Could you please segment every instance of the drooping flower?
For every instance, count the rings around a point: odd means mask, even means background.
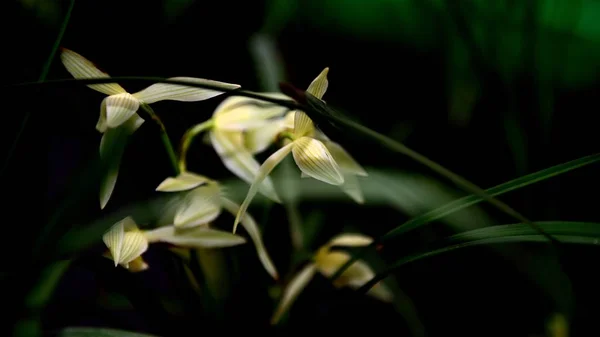
[[[312,120],[302,111],[297,110],[293,112],[293,128],[289,129],[291,116],[287,115],[267,128],[259,128],[253,132],[248,132],[247,137],[252,140],[246,141],[246,146],[251,148],[255,151],[265,148],[266,144],[272,139],[271,135],[279,133],[286,137],[287,144],[271,155],[260,167],[257,175],[248,192],[234,223],[234,234],[237,227],[239,217],[243,216],[258,190],[258,186],[283,159],[291,152],[296,163],[302,172],[303,176],[313,178],[329,184],[341,186],[343,190],[357,201],[362,203],[362,195],[354,175],[366,175],[366,173],[342,147],[326,138],[324,134],[316,129]],[[327,76],[329,69],[325,68],[310,84],[307,91],[321,100],[328,86]],[[261,131],[266,136],[260,136]]]
[[[188,191],[174,201],[170,206],[174,210],[173,215],[168,214],[168,218],[173,218],[173,223],[175,228],[193,228],[205,226],[219,217],[223,209],[234,216],[238,213],[240,206],[225,196],[222,188],[218,182],[207,177],[198,174],[185,172],[175,177],[170,177],[166,179],[157,187],[156,191],[169,192],[179,192]],[[255,220],[248,213],[242,218],[241,223],[247,232],[254,244],[260,261],[265,269],[274,279],[278,279],[278,273],[263,243],[261,233]]]
[[[142,254],[147,251],[149,244],[157,242],[165,242],[179,247],[198,248],[217,248],[235,246],[246,242],[243,237],[228,232],[211,229],[207,227],[198,227],[187,229],[176,228],[175,226],[165,226],[150,230],[141,230],[132,218],[128,216],[115,224],[103,235],[103,241],[108,249],[106,256],[114,261],[115,266],[119,265],[133,272],[138,272],[148,269],[148,264],[142,259]]]
[[[95,128],[103,134],[103,139],[108,137],[117,138],[110,133],[124,133],[130,135],[145,121],[136,113],[141,105],[154,103],[159,101],[168,100],[183,101],[188,102],[205,100],[220,95],[223,91],[205,89],[172,84],[156,83],[138,92],[131,94],[117,83],[106,83],[102,84],[90,84],[89,87],[108,96],[102,100],[99,118]],[[74,51],[63,48],[60,55],[62,63],[70,74],[77,79],[102,78],[111,78],[108,74],[97,68],[93,63]],[[118,171],[121,155],[113,156],[115,163],[111,163],[109,171],[101,186],[100,203],[102,209],[105,207],[113,191],[118,175]],[[228,90],[239,88],[239,85],[191,77],[174,77],[169,80],[180,80],[198,84],[206,84]],[[124,130],[118,130],[122,125]],[[123,153],[123,148],[117,150]],[[125,146],[123,141],[121,147]]]
[[[202,132],[207,131],[211,143],[227,169],[249,184],[256,178],[260,165],[244,145],[243,135],[245,131],[263,127],[272,119],[283,115],[288,109],[284,107],[252,98],[236,96],[232,96],[224,100],[215,110],[211,119],[189,129],[186,133],[182,142],[180,164],[180,169],[186,170],[185,159],[187,150],[192,140]],[[265,196],[276,202],[281,202],[268,176],[261,184],[259,190]],[[261,95],[273,98],[290,98],[280,93],[266,93]]]
[[[334,247],[348,247],[367,246],[373,242],[372,238],[361,234],[342,234],[333,238],[329,242],[318,249],[311,262],[304,266],[288,283],[284,290],[280,301],[271,320],[272,324],[276,324],[280,319],[289,309],[301,292],[308,284],[317,272],[321,273],[326,277],[330,277],[341,267],[352,258],[349,253],[331,249]],[[348,286],[355,289],[360,287],[372,279],[375,275],[371,268],[363,261],[358,260],[345,270],[341,276],[334,281],[334,286],[339,288]],[[381,283],[377,283],[367,294],[385,302],[391,301],[394,295]]]

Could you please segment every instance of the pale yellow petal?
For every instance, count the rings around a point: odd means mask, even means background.
[[[331,141],[323,142],[339,166],[341,170],[345,173],[349,173],[360,176],[367,176],[368,174],[364,169],[344,148],[338,144]]]
[[[240,221],[244,216],[248,207],[249,207],[250,203],[258,191],[259,187],[264,180],[270,173],[290,152],[294,146],[294,143],[290,143],[275,152],[261,165],[254,181],[251,185],[246,197],[243,202],[238,213],[234,222],[233,230],[234,234]]]
[[[181,172],[178,176],[174,177],[169,177],[164,180],[156,189],[156,191],[167,192],[175,192],[189,190],[204,184],[210,180],[207,177],[190,172]]]
[[[79,79],[102,78],[109,78],[110,76],[96,67],[93,63],[74,51],[63,48],[60,57],[63,64],[67,70],[74,78]],[[106,95],[113,95],[127,92],[118,83],[106,83],[104,84],[92,84],[87,86]]]
[[[131,118],[137,111],[139,107],[139,101],[131,95],[127,93],[121,93],[123,94],[112,95],[104,99],[106,112],[106,126],[109,128],[114,128],[119,126]]]
[[[115,263],[115,266],[117,266],[120,259],[120,255],[122,247],[124,235],[124,224],[127,222],[133,222],[133,219],[131,217],[127,217],[113,225],[103,236],[102,239],[105,244],[109,250],[112,258]]]
[[[295,121],[296,111],[289,111],[284,117],[284,124],[286,129],[288,129],[293,130]]]
[[[177,228],[173,226],[164,226],[159,228],[147,231],[144,234],[149,242],[166,242],[180,247],[197,248],[218,248],[229,247],[245,243],[246,241],[243,237],[224,231],[212,229],[205,226],[199,226],[191,228]]]
[[[241,179],[248,183],[252,183],[256,179],[260,165],[248,150],[243,146],[242,133],[235,131],[224,131],[216,129],[210,132],[211,141],[215,150],[221,159],[224,165],[233,173]],[[259,192],[268,198],[278,203],[281,203],[273,185],[272,180],[268,177],[266,177],[260,184]]]
[[[250,151],[250,153],[255,154],[263,152],[275,142],[279,133],[280,133],[286,129],[285,120],[281,119],[272,120],[263,126],[245,131],[243,138],[244,143],[244,147]]]
[[[262,101],[256,99],[238,96],[233,96],[224,100],[215,110],[213,117],[216,128],[231,131],[241,131],[258,127],[265,125],[269,119],[283,116],[289,109],[278,104]]]
[[[106,120],[106,102],[104,98],[101,103],[101,109],[99,118],[97,122],[96,127],[97,131],[104,133],[108,128]]]
[[[368,246],[374,241],[372,237],[363,234],[357,233],[345,233],[336,236],[329,241],[328,244],[330,246],[345,246],[349,247]]]
[[[167,100],[183,101],[187,102],[204,100],[223,94],[224,92],[217,89],[230,90],[239,88],[239,85],[205,79],[188,77],[173,77],[168,80],[176,80],[199,84],[210,85],[218,88],[216,89],[206,89],[182,85],[178,85],[162,83],[156,83],[134,94],[136,98],[145,103],[150,104],[158,101]]]
[[[299,272],[295,275],[285,288],[281,299],[271,320],[271,324],[276,324],[289,309],[302,291],[305,288],[315,275],[316,269],[315,264],[308,264]]]
[[[126,231],[123,240],[122,247],[119,260],[119,264],[126,266],[131,262],[142,255],[148,248],[148,242],[145,237],[142,231],[135,229],[130,231]]]
[[[327,77],[329,70],[328,66],[313,80],[306,91],[314,96],[319,99],[321,99],[325,93],[328,87],[328,81]]]
[[[187,228],[202,225],[212,221],[218,217],[221,211],[220,198],[220,191],[217,184],[210,184],[198,187],[190,192],[185,198],[183,202],[177,210],[174,219],[174,225],[179,228]]]
[[[140,256],[129,262],[128,266],[128,270],[131,272],[139,272],[147,270],[149,267],[147,263],[143,260],[142,256]]]
[[[341,276],[335,280],[334,285],[338,287],[348,286],[355,289],[362,286],[375,277],[375,274],[367,264],[360,260],[355,262],[343,272]],[[326,254],[320,254],[316,259],[316,264],[319,271],[327,277],[330,277],[352,257],[346,252],[333,251]],[[393,294],[381,283],[379,283],[369,290],[368,294],[386,302],[391,301]]]
[[[296,110],[294,114],[294,134],[297,138],[307,136],[311,136],[314,134],[315,130],[314,124],[312,120],[302,111]]]
[[[301,137],[293,142],[294,146],[292,151],[295,162],[302,171],[313,178],[333,185],[340,185],[344,182],[344,178],[339,169],[337,164],[325,146],[319,141],[315,139],[307,137]]]
[[[352,198],[355,202],[359,204],[363,204],[365,200],[361,189],[359,183],[358,179],[355,175],[351,174],[344,174],[344,183],[340,187],[342,191]]]
[[[241,219],[241,225],[246,229],[256,248],[259,259],[265,269],[274,279],[278,279],[278,273],[264,245],[260,231],[256,222],[247,212]],[[226,210],[235,216],[239,212],[240,206],[226,198],[222,198],[222,205]]]

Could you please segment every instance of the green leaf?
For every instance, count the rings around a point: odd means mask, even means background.
[[[570,171],[600,161],[600,154],[596,154],[577,159],[572,161],[554,166],[522,177],[510,181],[486,190],[486,192],[493,196],[497,196],[526,186]],[[474,195],[470,195],[416,217],[395,228],[383,236],[382,240],[388,240],[399,235],[423,226],[431,222],[470,206],[483,201],[481,197]]]
[[[159,337],[155,335],[145,334],[133,332],[122,330],[105,328],[83,327],[70,327],[62,330],[58,335],[60,337]]]

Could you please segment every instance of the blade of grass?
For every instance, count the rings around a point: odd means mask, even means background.
[[[387,241],[401,234],[420,227],[443,217],[480,202],[484,200],[480,196],[474,195],[470,195],[430,211],[417,217],[413,218],[385,234],[374,243],[362,249],[356,254],[345,264],[339,268],[337,272],[332,275],[331,279],[334,280],[342,274],[350,265],[363,256],[370,249],[382,242]],[[521,177],[491,188],[486,191],[491,195],[497,196],[550,178],[593,163],[600,161],[600,154],[595,154],[580,158],[561,164]]]
[[[545,237],[536,233],[533,229],[524,224],[520,223],[518,224],[513,224],[489,227],[466,232],[455,235],[449,238],[447,242],[455,244],[427,252],[414,254],[403,258],[394,263],[391,267],[382,272],[377,274],[373,279],[357,290],[363,293],[367,291],[378,282],[386,277],[391,273],[405,264],[459,249],[473,246],[482,245],[504,243],[541,242],[546,242]],[[555,236],[565,243],[589,245],[600,245],[600,223],[568,222],[551,221],[549,222],[538,222],[538,225],[544,229],[548,234]]]
[[[58,333],[57,337],[159,337],[155,335],[145,334],[134,332],[122,330],[106,328],[86,327],[70,327],[62,330]]]
[[[71,0],[58,34],[50,53],[45,63],[38,80],[38,84],[44,82],[49,72],[52,63],[63,38],[65,32],[71,17],[75,2],[75,0]],[[31,115],[31,110],[27,110],[14,140],[10,148],[6,159],[0,172],[0,176],[1,178],[12,157],[22,134]]]

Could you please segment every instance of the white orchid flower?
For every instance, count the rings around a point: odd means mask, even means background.
[[[214,111],[212,118],[189,129],[183,139],[181,149],[180,167],[181,171],[186,171],[185,157],[192,140],[202,132],[207,131],[210,142],[226,167],[239,178],[250,184],[256,178],[260,165],[244,145],[243,135],[245,131],[263,127],[268,124],[269,120],[283,115],[288,109],[284,107],[252,98],[236,96],[232,96],[224,100]],[[281,202],[270,179],[266,179],[260,184],[259,192],[275,202]],[[291,99],[281,93],[262,93],[258,95],[274,98]]]
[[[204,176],[189,172],[185,172],[175,177],[170,177],[166,179],[157,187],[156,191],[167,192],[174,192],[189,191],[182,197],[168,207],[174,208],[173,223],[175,228],[191,228],[202,227],[215,220],[224,210],[234,216],[238,213],[240,207],[225,196],[219,183]],[[260,261],[265,269],[274,279],[278,279],[278,273],[263,243],[261,233],[255,220],[247,213],[241,221],[242,227],[244,227],[254,244]]]
[[[172,244],[179,247],[198,248],[218,248],[234,246],[245,243],[245,238],[228,232],[211,229],[207,227],[199,227],[188,229],[177,228],[174,226],[165,226],[150,230],[140,230],[132,217],[126,217],[112,226],[103,236],[103,241],[109,250],[106,256],[114,261],[115,267],[119,265],[133,272],[138,272],[148,269],[148,264],[143,260],[142,255],[148,248],[150,243],[160,242],[164,242]]]
[[[290,116],[286,116],[281,120],[276,122],[274,129],[280,128],[279,132],[286,137],[287,144],[271,155],[260,167],[257,175],[248,192],[234,223],[234,234],[237,227],[239,218],[245,213],[253,198],[256,194],[261,183],[280,162],[291,152],[297,165],[305,177],[310,177],[329,184],[342,186],[343,190],[359,202],[362,202],[362,194],[354,175],[366,175],[365,171],[339,145],[330,141],[320,132],[316,129],[312,120],[302,111],[296,110],[294,114],[293,129],[288,131]],[[321,100],[328,87],[327,75],[330,68],[325,68],[309,85],[307,91]],[[256,150],[264,147],[265,140],[256,135],[250,134],[252,141],[249,142],[251,147]],[[344,166],[340,166],[336,159],[339,159]],[[275,130],[268,130],[268,134],[272,134]],[[335,158],[330,149],[334,149]],[[345,177],[350,177],[347,183]],[[255,132],[261,132],[260,128]]]
[[[133,133],[144,121],[136,112],[142,104],[151,104],[159,101],[168,100],[183,101],[188,102],[205,100],[220,95],[222,91],[162,83],[154,84],[138,92],[131,94],[117,83],[90,84],[90,88],[109,96],[102,100],[99,119],[96,125],[96,129],[103,134],[103,143],[105,137],[112,137],[109,132],[124,125],[124,130],[113,131],[120,132]],[[103,78],[111,78],[108,74],[99,69],[90,61],[74,51],[62,48],[60,58],[67,71],[76,79]],[[117,180],[120,156],[115,156],[116,163],[112,163],[108,177],[104,179],[101,189],[100,201],[101,209],[105,207],[110,198]],[[237,89],[240,85],[190,77],[174,77],[168,79],[186,81],[192,83],[212,85],[226,90]],[[120,147],[125,147],[123,143]]]
[[[289,309],[301,292],[308,284],[317,272],[321,273],[326,277],[330,277],[351,258],[350,254],[340,251],[332,251],[332,247],[336,246],[347,247],[367,246],[373,242],[373,238],[360,234],[342,234],[335,237],[317,251],[311,262],[302,268],[288,283],[284,290],[280,301],[271,320],[271,324],[276,324]],[[370,281],[375,275],[371,268],[364,262],[359,260],[355,262],[343,272],[341,276],[334,281],[334,285],[339,288],[347,286],[356,289]],[[385,302],[390,302],[393,298],[393,294],[381,283],[377,283],[367,294]]]

